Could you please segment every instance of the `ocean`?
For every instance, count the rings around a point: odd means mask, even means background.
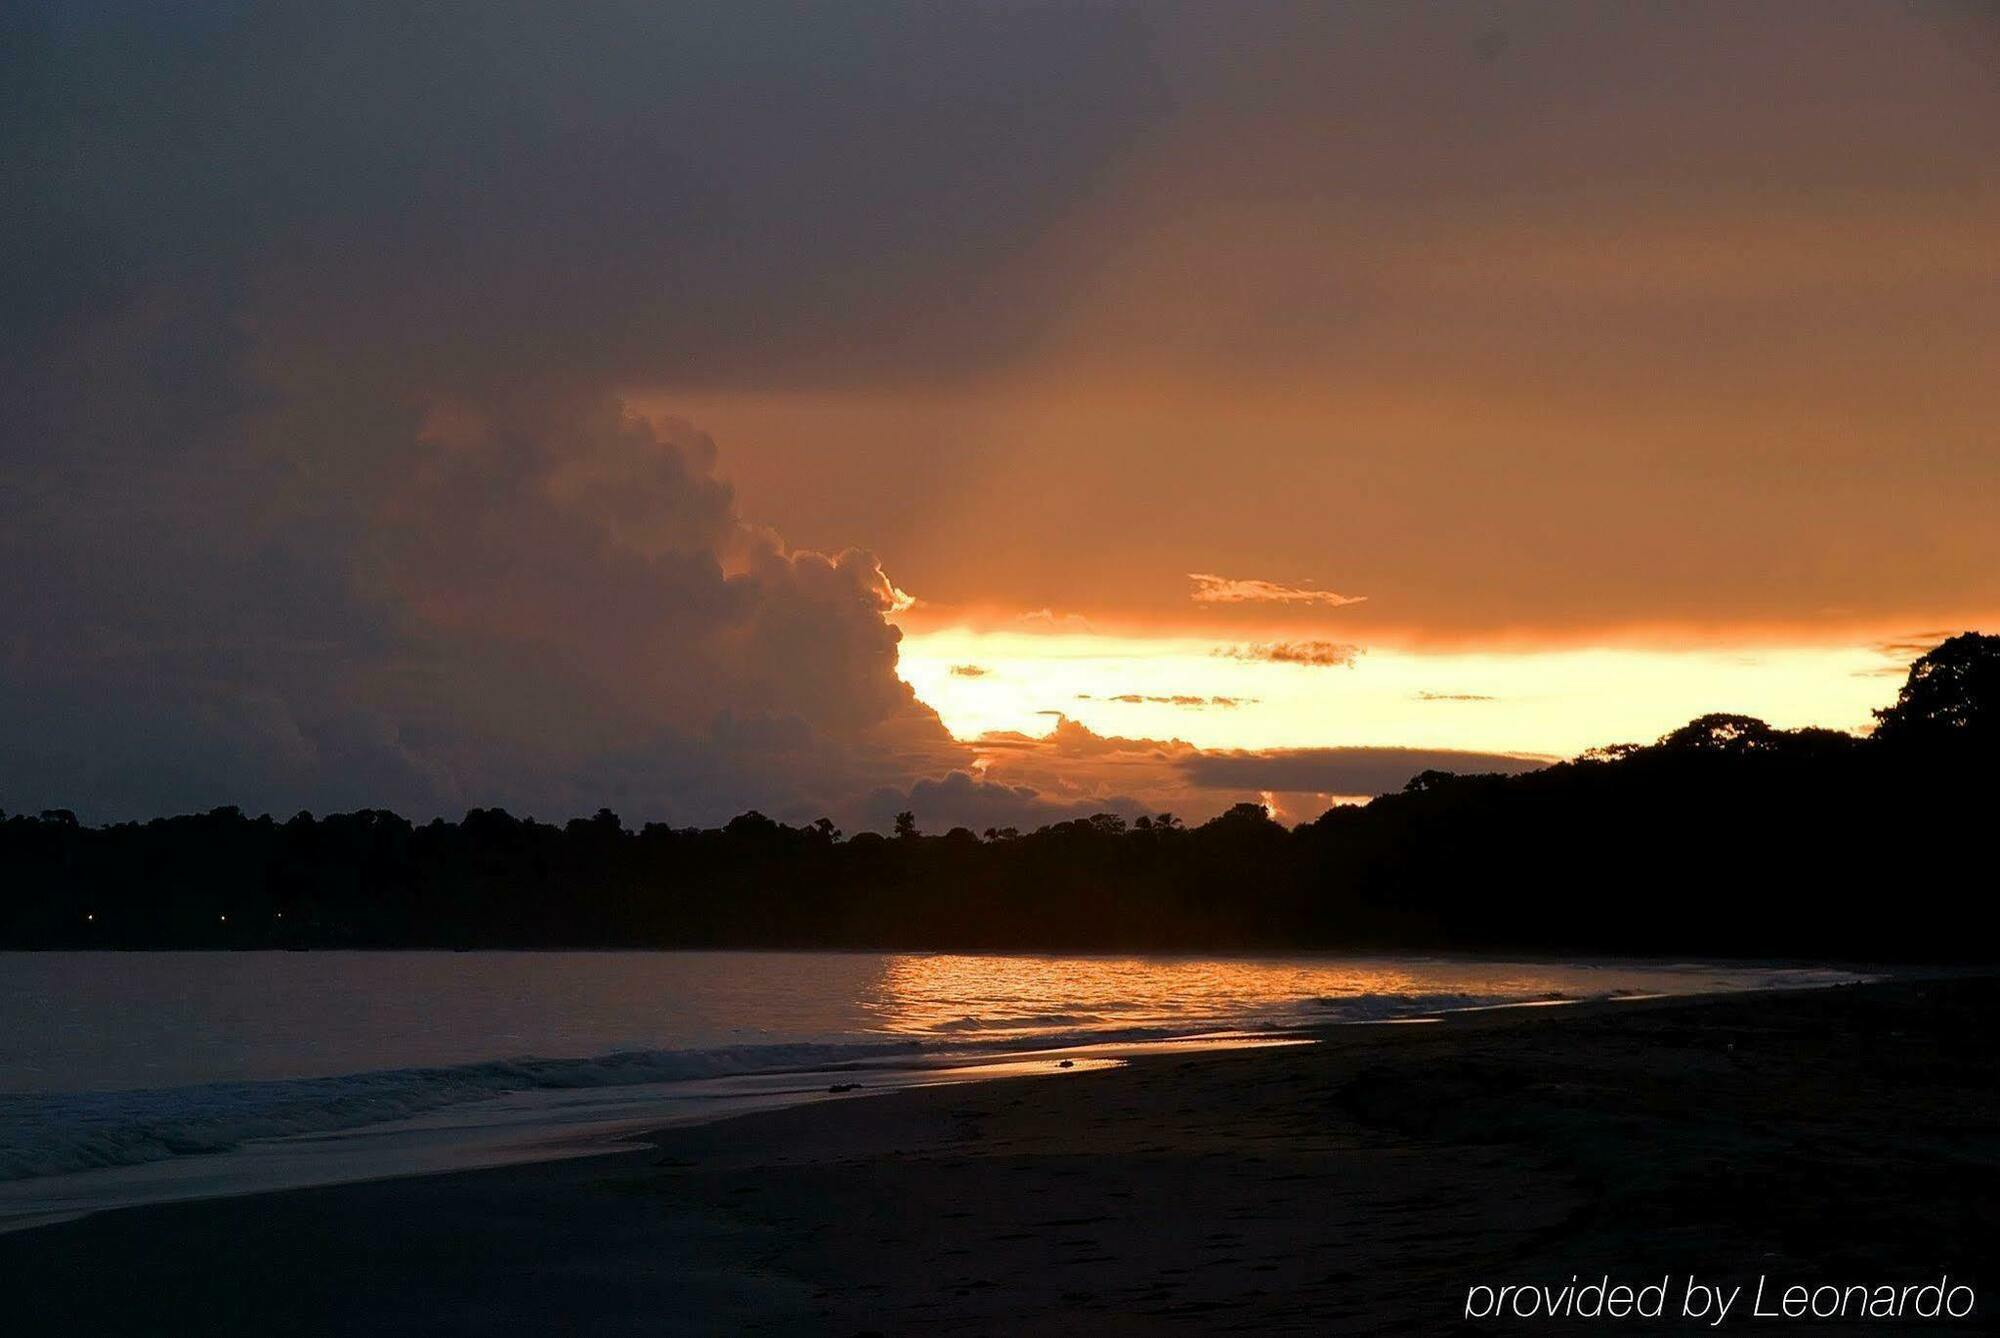
[[[1336,956],[1158,957],[855,953],[691,952],[401,953],[0,953],[0,1231],[121,1206],[614,1151],[639,1131],[809,1100],[848,1099],[914,1085],[1031,1076],[1068,1079],[1146,1050],[1297,1042],[1325,1025],[1417,1022],[1460,1009],[1831,984],[1863,978],[1849,971],[1788,966]]]

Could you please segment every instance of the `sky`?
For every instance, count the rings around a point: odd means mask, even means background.
[[[745,809],[878,829],[909,807],[928,831],[1262,802],[1289,822],[1397,787],[1421,769],[1522,770],[1602,744],[1646,741],[1707,710],[1861,731],[1913,656],[1951,632],[2000,626],[2000,11],[1981,3],[700,5],[456,3],[343,7],[52,2],[13,19],[0,58],[0,571],[0,808],[114,820],[236,804],[251,812],[387,807],[424,817],[492,803],[553,820],[609,805],[631,822],[715,823]]]

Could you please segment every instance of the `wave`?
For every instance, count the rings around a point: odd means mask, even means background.
[[[817,1072],[866,1067],[940,1067],[1008,1052],[1058,1049],[1080,1045],[1157,1042],[1186,1036],[1207,1026],[1141,1026],[1107,1029],[1068,1025],[1087,1019],[1067,1014],[1045,1014],[1032,1021],[1067,1028],[1048,1031],[835,1043],[760,1044],[697,1050],[635,1051],[567,1059],[528,1058],[287,1080],[226,1082],[160,1089],[0,1096],[0,1182],[159,1161],[181,1156],[228,1151],[252,1140],[330,1133],[424,1115],[445,1108],[524,1091],[608,1088],[752,1075]],[[968,1033],[986,1025],[968,1017],[961,1024]],[[1280,1024],[1266,1020],[1257,1030],[1276,1030]]]
[[[846,1043],[761,1044],[696,1050],[633,1051],[570,1059],[526,1058],[299,1079],[225,1082],[159,1089],[43,1094],[0,1094],[0,1182],[160,1161],[175,1157],[228,1151],[250,1141],[337,1132],[406,1119],[511,1093],[629,1087],[753,1075],[826,1072],[868,1067],[939,1067],[991,1057],[995,1052],[1061,1048],[1080,1044],[1158,1041],[1186,1034],[1186,1027],[1134,1027],[1108,1031],[1086,1029],[962,1039],[922,1038]]]
[[[1299,999],[1286,1007],[1206,1016],[1186,1014],[1149,1025],[1109,1027],[1095,1014],[1050,1013],[989,1018],[963,1017],[923,1035],[862,1041],[743,1045],[708,1049],[616,1052],[589,1058],[528,1058],[284,1080],[223,1082],[163,1089],[0,1096],[0,1182],[160,1161],[185,1155],[224,1152],[254,1140],[342,1131],[419,1116],[445,1108],[525,1091],[622,1087],[725,1077],[861,1067],[937,1067],[1012,1052],[1178,1040],[1197,1035],[1294,1032],[1334,1024],[1384,1021],[1509,1004],[1568,1001],[1571,996],[1450,993],[1372,993]],[[1837,972],[1775,972],[1761,986],[1831,983]],[[1631,992],[1612,988],[1588,996],[1601,999]]]
[[[1496,994],[1488,995],[1451,992],[1408,995],[1367,993],[1317,998],[1312,1001],[1317,1011],[1315,1021],[1368,1022],[1426,1016],[1438,1013],[1491,1007],[1532,1001],[1516,994]]]
[[[518,1091],[628,1086],[757,1073],[823,1068],[915,1054],[922,1048],[910,1041],[846,1044],[777,1044],[684,1051],[623,1052],[578,1059],[513,1059],[454,1066],[391,1070],[332,1077],[204,1084],[179,1088],[54,1094],[0,1095],[0,1181],[157,1161],[184,1155],[227,1151],[249,1140],[331,1132],[417,1116],[439,1109]]]

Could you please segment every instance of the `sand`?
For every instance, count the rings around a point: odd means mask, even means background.
[[[1464,1320],[1471,1285],[1674,1279],[1778,1282],[1964,1280],[1977,1290],[1977,1311],[1952,1332],[1988,1331],[2000,1313],[2000,1046],[2000,981],[1961,978],[1717,999],[1497,1011],[1418,1026],[1345,1027],[1313,1047],[1138,1059],[1123,1069],[841,1100],[653,1135],[654,1148],[610,1157],[125,1211],[0,1237],[7,1334],[258,1335],[824,1333],[1547,1333],[1549,1321]],[[1632,1320],[1612,1331],[1705,1331],[1701,1325]],[[1562,1332],[1600,1332],[1610,1325],[1570,1320]],[[1849,1322],[1843,1333],[1905,1331]]]

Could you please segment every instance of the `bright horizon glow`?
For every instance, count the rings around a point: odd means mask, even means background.
[[[901,647],[901,675],[961,740],[1000,730],[1043,736],[1061,713],[1104,735],[1182,740],[1205,749],[1370,746],[1447,748],[1565,758],[1606,743],[1650,742],[1697,715],[1718,711],[1755,715],[1778,727],[1817,726],[1859,732],[1872,724],[1871,710],[1892,701],[1904,664],[1888,651],[1868,646],[1665,649],[1559,648],[1472,652],[1366,648],[1350,666],[1314,666],[1232,658],[1226,650],[1254,639],[1214,636],[954,630],[907,633]],[[1200,706],[1118,698],[1204,698]]]

